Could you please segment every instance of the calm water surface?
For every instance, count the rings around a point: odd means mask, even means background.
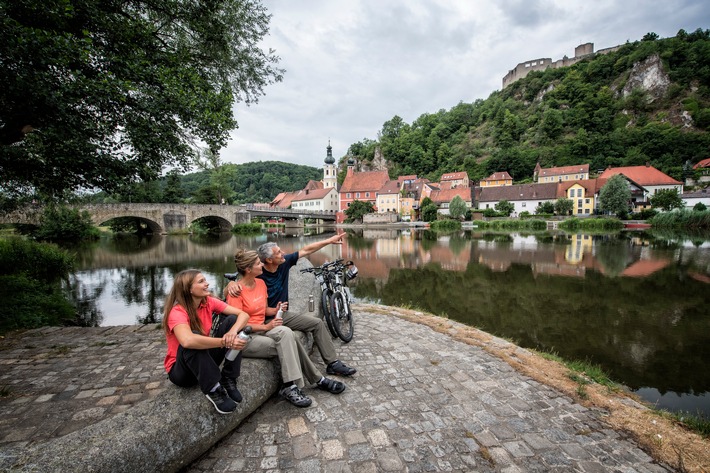
[[[659,407],[710,415],[710,370],[706,369],[710,353],[710,240],[644,233],[624,233],[617,235],[499,234],[464,231],[443,237],[424,230],[371,230],[351,229],[345,245],[327,247],[309,258],[315,265],[339,257],[355,260],[360,272],[352,290],[358,300],[414,307],[440,314],[514,341],[517,345],[556,353],[566,359],[585,360],[599,365],[614,378]],[[176,272],[191,267],[202,269],[218,295],[226,284],[222,273],[234,271],[232,256],[238,247],[254,248],[265,241],[277,241],[284,250],[293,250],[328,236],[312,230],[300,235],[266,234],[246,238],[229,234],[209,239],[184,236],[122,237],[106,238],[96,245],[78,252],[78,269],[67,286],[78,306],[82,325],[104,326],[156,322],[161,318],[164,299]]]

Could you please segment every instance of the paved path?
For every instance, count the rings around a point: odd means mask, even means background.
[[[611,429],[603,421],[604,412],[583,407],[568,397],[513,370],[508,364],[478,348],[458,342],[425,326],[359,309],[355,313],[357,322],[355,338],[351,343],[339,346],[341,358],[359,370],[353,379],[345,379],[349,389],[337,396],[313,389],[305,390],[315,401],[309,409],[299,409],[274,396],[237,429],[187,469],[188,473],[219,471],[374,472],[384,471],[571,472],[661,472],[673,471],[656,463],[629,438]],[[314,356],[323,370],[322,360]]]

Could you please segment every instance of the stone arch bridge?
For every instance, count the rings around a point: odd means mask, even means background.
[[[149,203],[122,203],[118,204],[90,204],[74,206],[74,208],[88,212],[93,222],[97,226],[115,218],[124,217],[136,217],[145,223],[153,233],[165,233],[184,230],[194,221],[204,218],[216,219],[221,229],[227,231],[237,224],[250,223],[253,216],[274,217],[284,218],[288,227],[302,227],[304,218],[316,219],[322,222],[335,220],[335,213],[294,211],[290,209],[264,209],[243,205],[216,205]],[[25,224],[38,225],[44,208],[40,206],[29,206],[11,213],[0,214],[0,223]]]

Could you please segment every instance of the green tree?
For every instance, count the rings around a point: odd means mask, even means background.
[[[607,183],[603,186],[600,192],[600,209],[617,216],[622,217],[628,213],[630,208],[631,193],[628,182],[622,174],[617,174],[608,179]]]
[[[168,173],[166,179],[165,186],[163,190],[162,202],[167,203],[177,203],[181,202],[183,196],[181,183],[180,176],[177,171],[172,171]]]
[[[201,151],[199,157],[195,159],[195,164],[201,169],[209,174],[209,185],[205,191],[204,187],[200,189],[202,200],[211,193],[214,197],[214,201],[207,200],[199,203],[215,203],[230,202],[235,193],[230,186],[230,182],[235,180],[236,172],[234,165],[222,164],[219,155],[216,151],[209,149]]]
[[[94,239],[98,237],[98,230],[93,224],[90,216],[88,212],[72,208],[61,206],[49,206],[45,208],[40,225],[34,235],[38,240],[49,241],[57,241],[77,243],[86,240]]]
[[[684,203],[676,189],[660,189],[650,199],[651,207],[658,208],[664,211],[670,211],[674,209],[680,209],[684,207]]]
[[[697,202],[693,208],[694,211],[703,211],[707,210],[707,206],[703,203],[701,202]]]
[[[509,201],[505,200],[500,200],[502,201],[497,202],[494,207],[496,211],[505,216],[509,216],[514,212],[515,208],[514,204]]]
[[[3,191],[16,198],[31,191],[54,196],[79,188],[98,188],[111,191],[130,180],[154,180],[168,163],[188,167],[194,154],[193,142],[204,142],[211,149],[223,148],[237,124],[233,114],[236,102],[255,103],[267,85],[283,78],[276,54],[261,50],[261,40],[268,32],[269,16],[264,5],[250,0],[228,0],[217,2],[196,2],[192,0],[115,2],[99,0],[50,0],[40,3],[27,0],[0,0],[0,147],[0,173],[3,177]]]
[[[465,215],[467,208],[465,201],[458,195],[453,198],[449,204],[449,213],[452,218],[459,220]]]
[[[370,213],[374,213],[374,205],[370,202],[355,200],[350,205],[345,211],[346,216],[348,217],[348,221],[351,222],[358,220],[362,220],[363,216]]]
[[[549,201],[543,201],[545,202],[541,202],[535,210],[536,215],[537,214],[553,214],[555,210],[554,203]]]
[[[569,215],[572,211],[574,207],[574,203],[571,199],[565,198],[559,198],[554,204],[554,208],[555,212],[559,215]]]

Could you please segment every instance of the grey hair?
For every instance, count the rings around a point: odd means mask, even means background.
[[[268,242],[259,246],[257,250],[258,255],[262,263],[266,263],[266,259],[273,257],[273,248],[278,247],[277,243],[273,242]]]

